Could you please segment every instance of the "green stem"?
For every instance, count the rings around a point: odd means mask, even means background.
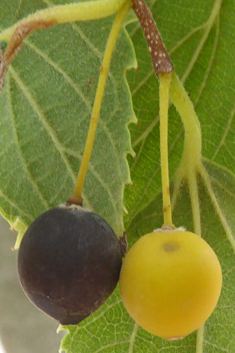
[[[121,30],[123,22],[125,19],[132,5],[131,1],[128,0],[121,9],[118,13],[113,24],[108,40],[105,51],[102,64],[100,71],[100,75],[93,108],[91,120],[84,152],[83,157],[78,175],[77,181],[74,189],[73,194],[70,198],[71,203],[72,201],[77,199],[79,203],[82,202],[81,196],[85,180],[92,151],[97,128],[100,111],[104,93],[105,86],[108,74],[110,62],[119,31]]]
[[[163,204],[163,208],[164,222],[163,227],[168,226],[166,227],[175,228],[172,222],[172,216],[170,196],[169,176],[168,159],[168,117],[169,97],[169,93],[172,73],[167,74],[163,74],[159,73],[159,82],[160,104],[160,142],[161,164],[162,186]]]
[[[173,103],[180,114],[184,127],[185,132],[184,147],[181,163],[175,177],[175,184],[176,188],[173,194],[173,205],[176,200],[176,194],[178,193],[180,185],[185,178],[188,182],[193,218],[194,228],[195,234],[201,235],[201,225],[200,204],[198,192],[197,174],[201,169],[202,165],[201,156],[202,145],[200,124],[192,103],[181,82],[174,72],[172,75],[172,80],[170,90],[170,96]]]
[[[181,165],[184,170],[188,170],[190,168],[199,168],[201,164],[201,148],[202,150],[201,133],[200,124],[192,103],[189,97],[177,75],[173,71],[171,84],[170,89],[170,97],[172,102],[175,106],[179,113],[183,123],[185,132],[185,139],[183,155]]]
[[[204,335],[204,325],[202,325],[197,331],[196,348],[196,353],[203,353],[203,349]]]
[[[200,236],[201,236],[201,220],[200,205],[198,189],[197,174],[195,169],[193,169],[189,168],[188,171],[187,175],[189,191],[190,198],[192,211],[193,220],[194,228],[194,232]]]
[[[11,27],[3,31],[0,35],[0,41],[9,41],[17,27],[33,22],[50,23],[55,24],[71,22],[76,21],[81,21],[97,19],[106,17],[118,12],[121,7],[128,1],[126,0],[101,0],[97,1],[89,1],[71,4],[54,6],[46,9],[40,10],[24,18],[15,24]]]

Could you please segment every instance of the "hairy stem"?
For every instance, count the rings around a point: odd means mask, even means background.
[[[57,24],[78,21],[82,21],[103,18],[117,12],[127,0],[100,0],[98,1],[91,1],[83,3],[79,3],[55,6],[53,6],[44,10],[40,10],[33,14],[28,16],[9,28],[0,33],[0,41],[7,41],[8,45],[4,55],[6,63],[6,70],[13,59],[21,48],[23,40],[31,33],[39,29],[46,29]],[[3,74],[0,79],[4,80]]]
[[[123,22],[130,9],[132,5],[131,1],[127,1],[118,13],[113,24],[108,40],[105,51],[101,68],[100,69],[100,75],[93,108],[91,120],[88,133],[84,152],[83,157],[78,175],[77,181],[72,195],[69,200],[70,202],[74,203],[76,198],[80,204],[82,201],[81,197],[84,184],[93,147],[100,111],[104,93],[105,86],[108,74],[111,59],[115,44],[120,30],[121,30]]]
[[[119,10],[127,0],[100,0],[98,1],[92,1],[82,2],[71,4],[53,6],[46,9],[40,10],[32,14],[21,20],[17,23],[11,27],[3,31],[0,35],[0,41],[9,41],[17,27],[24,25],[30,22],[52,23],[57,24],[70,22],[77,21],[81,21],[97,19],[106,17],[115,13],[119,11]]]

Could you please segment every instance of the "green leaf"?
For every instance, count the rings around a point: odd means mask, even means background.
[[[235,178],[234,161],[235,150],[234,139],[235,86],[234,81],[234,17],[235,7],[232,1],[224,3],[207,1],[202,3],[198,1],[188,6],[185,0],[176,9],[174,1],[168,1],[166,7],[164,2],[152,2],[152,10],[172,59],[177,73],[182,77],[193,102],[201,124],[204,162],[208,172],[212,189],[202,180],[199,189],[202,235],[217,253],[223,269],[223,290],[218,306],[204,327],[204,333],[200,330],[197,337],[190,336],[197,352],[209,352],[234,351],[234,320],[235,304],[233,271],[235,263],[234,251],[235,253],[234,238],[235,225],[234,206],[235,202],[234,195]],[[161,226],[163,222],[159,154],[158,84],[151,66],[148,54],[144,54],[146,46],[141,30],[134,24],[129,29],[134,44],[139,65],[139,76],[130,71],[128,78],[131,87],[134,106],[140,126],[131,128],[133,146],[137,156],[134,161],[129,157],[132,179],[135,187],[128,186],[125,193],[129,214],[126,218],[127,233],[133,242],[140,236]],[[172,177],[172,191],[174,184],[174,174],[179,166],[183,145],[184,132],[178,115],[172,106],[170,110],[169,133],[170,173]],[[176,226],[184,226],[190,230],[194,230],[191,207],[186,183],[181,189],[174,206],[173,221]],[[163,346],[173,352],[174,344],[165,342]],[[189,343],[186,352],[192,351]],[[175,351],[182,352],[181,348]]]
[[[233,77],[234,70],[233,57],[235,49],[233,45],[234,37],[234,16],[235,7],[232,1],[222,4],[221,8],[217,8],[220,1],[207,1],[202,3],[198,1],[194,5],[187,6],[187,2],[182,2],[180,7],[174,8],[174,1],[168,1],[167,6],[162,2],[151,1],[152,11],[167,48],[170,53],[177,74],[183,78],[186,90],[188,91],[193,102],[201,124],[202,133],[203,155],[234,171],[234,148],[232,126],[235,106],[234,101],[234,91],[235,87]],[[132,143],[137,155],[136,161],[129,160],[131,165],[132,179],[136,186],[134,190],[129,186],[126,196],[129,204],[129,216],[127,220],[128,224],[137,214],[139,209],[146,207],[147,203],[155,200],[161,188],[160,173],[158,100],[158,83],[151,65],[150,56],[146,51],[146,44],[141,29],[136,25],[132,25],[130,29],[131,36],[136,50],[137,59],[139,63],[139,75],[131,72],[127,75],[130,83],[135,111],[141,128],[131,126],[132,138]],[[179,165],[183,146],[183,127],[175,110],[172,106],[170,110],[169,133],[170,175],[173,176]],[[217,9],[215,22],[208,23],[211,14]],[[139,207],[135,209],[138,202]]]
[[[181,340],[169,342],[153,336],[137,326],[127,313],[121,302],[118,288],[103,306],[95,313],[77,326],[67,326],[68,334],[64,337],[61,347],[68,353],[102,352],[107,353],[168,351],[174,353],[199,353],[234,352],[235,299],[234,288],[235,247],[233,235],[235,231],[234,200],[235,194],[234,132],[235,94],[234,74],[235,40],[235,6],[233,0],[222,1],[212,0],[190,2],[183,0],[177,3],[173,0],[163,1],[147,0],[178,74],[182,78],[193,102],[201,123],[204,163],[210,178],[209,185],[199,176],[199,191],[202,227],[202,234],[218,255],[223,269],[223,290],[217,307],[203,329]],[[1,138],[0,204],[2,211],[11,223],[18,217],[27,224],[46,209],[64,201],[72,190],[83,151],[98,75],[98,71],[112,19],[60,26],[33,34],[24,42],[28,45],[22,49],[10,68],[4,90],[0,98]],[[137,158],[128,157],[133,184],[125,188],[125,204],[129,210],[124,220],[130,245],[144,234],[163,225],[160,171],[158,99],[158,82],[152,68],[148,48],[138,23],[134,22],[126,26],[133,42],[139,67],[138,74],[134,69],[127,72],[135,112],[140,126],[130,125],[132,144]],[[117,231],[121,233],[123,186],[130,178],[125,158],[126,152],[131,150],[126,124],[134,119],[130,97],[124,74],[127,68],[136,66],[131,42],[124,31],[119,39],[112,62],[112,68],[102,108],[101,119],[85,189],[86,204],[105,217]],[[183,146],[184,131],[176,110],[170,106],[169,131],[170,172],[173,191],[175,174],[180,163]],[[174,205],[173,220],[176,226],[183,226],[193,231],[193,220],[187,182],[181,188]],[[17,3],[11,0],[12,6],[8,9],[8,2],[0,4],[0,15],[5,11],[7,16],[1,17],[1,28],[6,28],[25,15],[45,6],[45,2],[34,2],[26,1],[18,8]]]
[[[1,140],[0,207],[4,215],[12,225],[18,216],[27,226],[40,214],[47,209],[66,201],[73,190],[79,168],[86,139],[103,53],[113,18],[107,20],[57,26],[47,31],[40,31],[32,35],[24,41],[26,45],[10,66],[3,91],[0,98]],[[83,194],[85,205],[105,218],[120,236],[123,231],[122,211],[124,186],[129,180],[129,172],[125,154],[131,151],[129,132],[126,125],[135,120],[130,99],[130,94],[124,74],[126,68],[136,66],[133,48],[126,33],[122,30],[116,47],[106,88],[95,144]],[[34,7],[26,8],[20,5],[17,18],[25,16],[30,11],[35,11]]]
[[[119,292],[117,288],[110,299],[94,314],[77,326],[68,326],[69,334],[62,339],[61,351],[65,350],[67,353],[78,352],[86,353],[95,352],[115,353],[126,352],[148,352],[153,353],[165,347],[165,340],[157,338],[157,337],[150,334],[137,325],[130,317],[124,308],[120,298]],[[179,349],[179,352],[186,353],[191,353],[195,352],[194,335],[190,335],[182,341],[178,340],[171,344],[174,350]]]

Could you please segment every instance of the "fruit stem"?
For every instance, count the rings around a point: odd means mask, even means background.
[[[100,68],[100,74],[92,114],[84,152],[76,184],[74,189],[73,194],[69,199],[70,202],[74,196],[80,200],[85,180],[92,151],[97,128],[99,115],[103,98],[105,86],[108,74],[110,62],[119,31],[121,30],[123,22],[132,6],[132,2],[128,0],[119,11],[115,19],[109,36],[104,55],[102,64]]]
[[[168,159],[168,118],[169,96],[170,86],[172,74],[170,73],[167,74],[159,73],[159,83],[160,105],[160,142],[161,164],[162,187],[163,201],[163,208],[164,222],[163,227],[175,228],[172,222],[172,216],[170,196],[169,174]]]
[[[169,176],[168,159],[168,113],[169,99],[170,85],[173,69],[173,65],[165,47],[150,10],[144,0],[133,0],[133,8],[139,21],[146,39],[151,56],[154,70],[159,79],[160,105],[160,143],[161,165],[162,186],[163,202],[163,208],[164,222],[163,227],[168,227],[174,229],[175,227],[172,222],[172,216],[170,196]]]

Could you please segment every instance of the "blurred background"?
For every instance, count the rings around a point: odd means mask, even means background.
[[[32,304],[29,301],[23,292],[19,282],[17,271],[17,251],[11,250],[15,243],[16,235],[10,228],[8,223],[0,216],[0,341],[0,353],[55,353],[59,352],[60,342],[66,331],[62,331],[57,334],[56,331],[59,325],[58,323],[39,310]]]

